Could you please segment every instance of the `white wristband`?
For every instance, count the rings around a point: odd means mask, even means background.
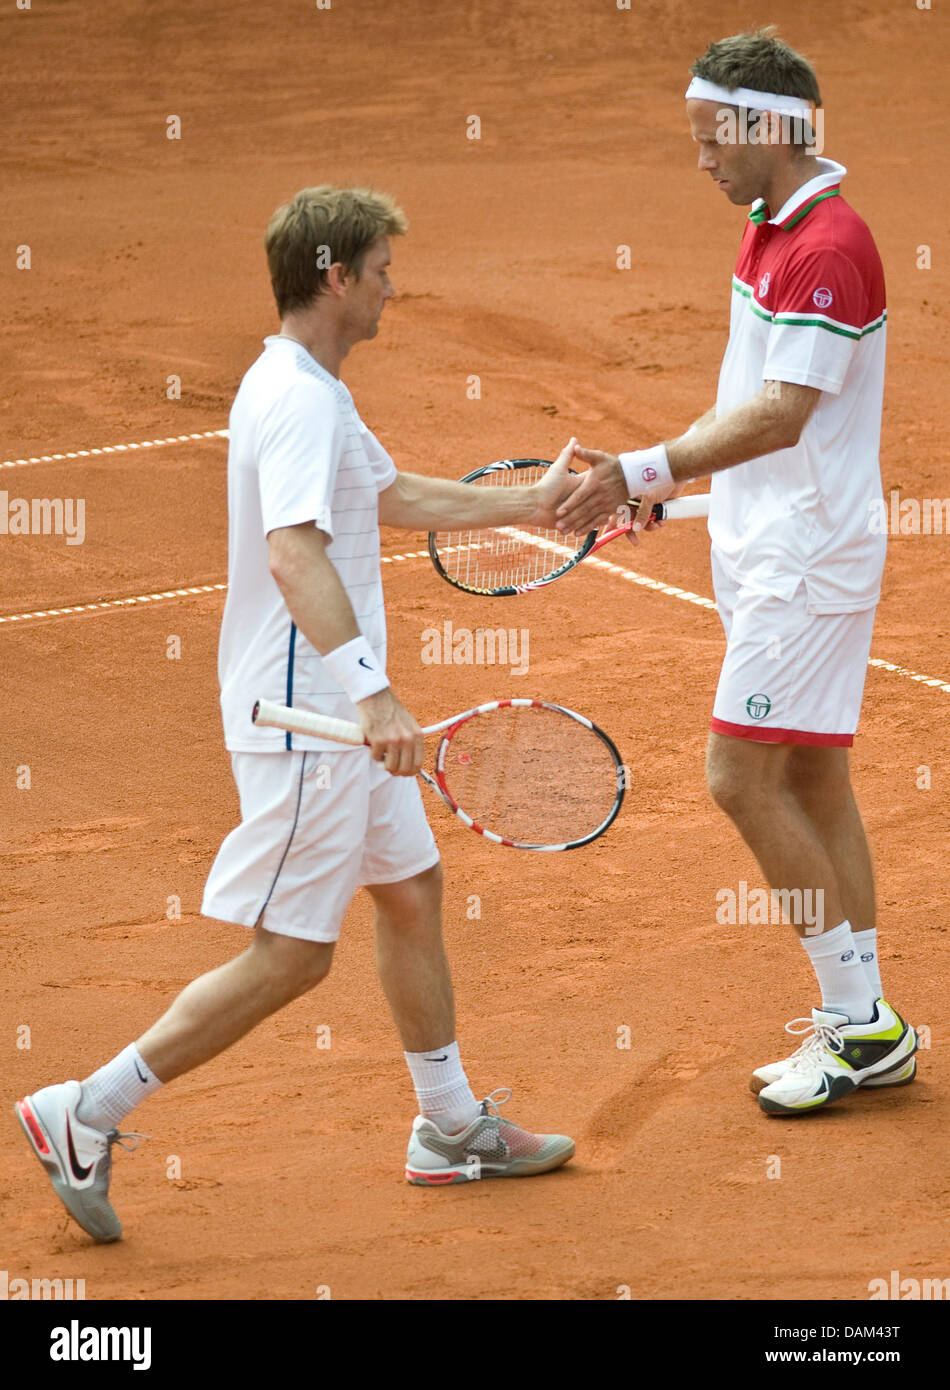
[[[645,494],[673,486],[674,482],[667,455],[665,443],[651,448],[618,454],[619,459],[624,475],[630,497],[639,497]]]
[[[362,634],[321,657],[325,668],[354,704],[387,687],[389,682],[385,672],[381,667],[367,639]]]

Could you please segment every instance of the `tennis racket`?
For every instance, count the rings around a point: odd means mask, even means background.
[[[424,735],[441,734],[432,773],[423,769],[419,774],[463,823],[492,842],[528,851],[562,851],[588,844],[605,832],[618,814],[624,797],[625,770],[613,741],[584,716],[560,706],[527,698],[485,703],[423,729]],[[253,723],[359,746],[367,743],[360,725],[261,699],[253,705]]]
[[[555,581],[619,536],[632,532],[633,514],[629,523],[599,535],[595,529],[580,541],[550,529],[515,526],[490,527],[478,530],[429,532],[428,552],[439,575],[464,592],[493,596],[505,596],[526,593]],[[551,462],[538,459],[511,459],[492,463],[465,476],[461,481],[483,487],[520,487],[540,482]],[[709,495],[702,494],[654,504],[653,517],[658,520],[709,516]]]

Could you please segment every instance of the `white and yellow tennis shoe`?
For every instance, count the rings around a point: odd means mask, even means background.
[[[111,1172],[111,1149],[113,1142],[129,1148],[122,1140],[145,1137],[137,1134],[120,1134],[116,1129],[107,1133],[82,1123],[76,1116],[82,1093],[81,1083],[75,1080],[47,1087],[17,1102],[14,1109],[35,1154],[44,1167],[60,1200],[80,1226],[98,1242],[112,1243],[121,1237],[122,1226],[109,1200],[108,1191]]]
[[[917,1038],[913,1028],[881,998],[875,1005],[875,1017],[868,1023],[852,1023],[848,1016],[815,1008],[810,1019],[795,1019],[785,1029],[794,1034],[808,1031],[809,1035],[795,1053],[783,1061],[756,1070],[752,1077],[752,1089],[757,1091],[760,1106],[767,1114],[804,1114],[851,1094],[857,1087],[907,1084],[916,1073]]]
[[[530,1133],[500,1116],[499,1109],[511,1096],[510,1088],[499,1088],[481,1102],[480,1114],[467,1128],[456,1134],[445,1135],[431,1119],[418,1115],[414,1121],[407,1152],[406,1178],[413,1185],[441,1186],[485,1178],[530,1176],[550,1171],[567,1162],[575,1152],[574,1140],[562,1135]]]

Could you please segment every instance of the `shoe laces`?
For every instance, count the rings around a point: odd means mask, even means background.
[[[482,1103],[482,1114],[500,1118],[500,1107],[509,1101],[513,1093],[509,1087],[501,1087],[496,1089],[485,1098]]]
[[[804,1017],[791,1020],[785,1026],[785,1030],[793,1036],[810,1033],[789,1060],[789,1069],[801,1070],[806,1068],[817,1059],[818,1054],[826,1049],[838,1054],[843,1051],[845,1043],[840,1031],[833,1025],[825,1023],[816,1024],[813,1019]]]
[[[137,1149],[139,1140],[150,1139],[152,1136],[138,1132],[121,1132],[116,1129],[114,1129],[107,1134],[110,1146],[115,1143],[127,1151],[133,1152]],[[122,1142],[125,1140],[134,1140],[131,1144]]]

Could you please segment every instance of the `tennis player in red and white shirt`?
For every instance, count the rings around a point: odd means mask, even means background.
[[[847,752],[857,728],[886,543],[868,524],[881,492],[879,452],[886,332],[885,284],[881,262],[869,229],[842,195],[843,166],[815,155],[813,107],[821,103],[816,78],[807,62],[769,32],[722,39],[693,65],[686,110],[700,165],[733,204],[751,205],[732,281],[730,329],[715,405],[678,440],[618,456],[578,448],[590,472],[559,511],[561,529],[582,532],[607,520],[630,497],[644,499],[636,520],[649,526],[649,508],[691,479],[712,474],[709,527],[714,588],[728,643],[714,705],[707,765],[709,792],[734,822],[793,921],[819,981],[822,1006],[787,1030],[807,1035],[797,1053],[753,1072],[752,1087],[767,1114],[806,1114],[863,1086],[901,1085],[915,1078],[916,1033],[883,998],[878,964],[873,873],[865,833],[851,788]]]

